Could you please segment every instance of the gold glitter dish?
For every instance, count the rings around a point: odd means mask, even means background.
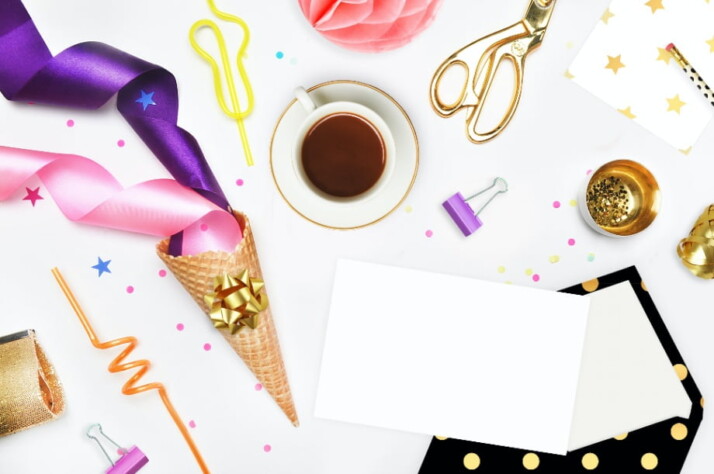
[[[602,166],[593,173],[585,186],[584,193],[580,200],[580,209],[587,223],[597,231],[603,234],[616,237],[623,237],[633,235],[646,229],[655,219],[659,211],[661,199],[659,185],[649,170],[639,163],[628,160],[615,160]]]

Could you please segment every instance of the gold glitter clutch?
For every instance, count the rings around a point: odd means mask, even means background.
[[[65,404],[62,388],[53,368],[36,340],[34,329],[0,337],[0,437],[8,435],[54,419],[62,413]]]

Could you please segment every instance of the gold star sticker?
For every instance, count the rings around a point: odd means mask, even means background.
[[[610,69],[616,74],[617,73],[619,68],[625,67],[625,66],[621,61],[621,55],[615,56],[617,57],[608,56],[608,64],[604,67]]]
[[[615,16],[615,15],[607,8],[600,18],[603,23],[608,24],[609,19]]]
[[[714,35],[711,39],[705,42],[709,45],[710,49],[710,52],[714,52]]]
[[[667,64],[669,64],[670,59],[672,59],[672,56],[670,52],[663,48],[658,48],[658,55],[657,60],[661,60]]]
[[[645,5],[650,7],[652,11],[653,15],[658,9],[664,9],[664,7],[662,4],[662,0],[650,0],[645,3]]]
[[[689,155],[692,149],[692,146],[689,147],[685,149],[679,149],[680,152],[685,155]]]
[[[573,79],[575,76],[568,70],[566,70],[564,74],[564,78],[565,77],[568,79]]]
[[[686,103],[681,100],[678,94],[671,98],[667,98],[668,103],[668,107],[667,111],[673,111],[677,113],[678,114],[680,114],[680,110],[682,106],[686,105]]]
[[[631,119],[635,119],[636,117],[636,115],[632,113],[631,108],[629,105],[627,108],[621,109],[617,109],[617,110],[628,118]]]

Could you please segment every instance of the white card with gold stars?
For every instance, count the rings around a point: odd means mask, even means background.
[[[609,104],[626,117],[636,122],[687,155],[714,114],[714,107],[710,106],[711,94],[708,100],[666,50],[668,43],[674,43],[695,69],[714,87],[714,0],[614,0],[598,21],[597,25],[568,70],[565,75]]]

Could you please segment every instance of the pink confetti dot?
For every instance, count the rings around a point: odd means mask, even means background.
[[[236,185],[239,186],[243,186],[244,184],[244,180],[242,179],[237,179],[236,181]]]
[[[272,449],[271,445],[267,444],[263,447],[264,452],[269,453]]]
[[[576,242],[575,243],[575,239],[571,238],[568,241],[568,245],[570,246],[574,246]]]
[[[117,146],[120,147],[120,148],[125,146],[125,141],[122,139],[121,139],[117,141]]]
[[[261,391],[263,387],[262,384],[258,383],[254,387],[256,391]]]
[[[70,119],[71,120],[67,120],[66,124],[68,128],[69,126],[71,129],[75,124],[74,120]]]
[[[167,274],[166,270],[162,269],[158,272],[159,277],[163,277],[162,278],[166,276]]]
[[[532,274],[532,279],[534,282],[538,282],[540,280],[540,276],[538,274],[534,274],[533,276]]]
[[[206,231],[208,230],[208,225],[204,223],[200,225],[200,230],[205,232]]]
[[[190,428],[195,428],[196,426],[196,424],[194,420],[190,420],[188,424]]]
[[[133,286],[131,285],[130,285],[126,287],[126,291],[128,294],[132,294],[134,291],[135,290]]]
[[[554,209],[555,208],[558,209],[561,205],[562,204],[558,201],[554,201],[552,205]]]
[[[179,322],[176,326],[176,329],[179,331],[183,331],[184,329],[184,324],[180,323]]]
[[[592,169],[588,169],[586,172],[586,175],[590,175],[591,174],[593,170]]]
[[[203,345],[203,349],[206,351],[210,351],[212,346],[211,345],[210,343],[206,343]]]
[[[433,232],[432,230],[428,230],[425,232],[425,236],[428,238],[431,238],[433,236]]]

